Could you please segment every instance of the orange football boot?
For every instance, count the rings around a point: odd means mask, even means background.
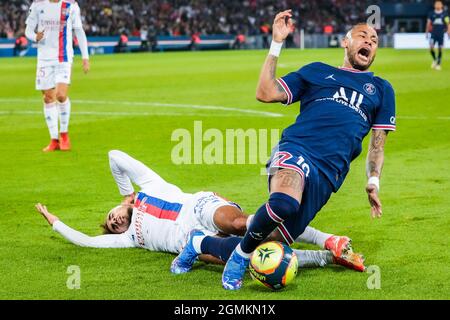
[[[60,140],[60,150],[63,151],[68,151],[71,149],[71,145],[69,137],[67,132],[61,132],[60,135],[61,139]]]
[[[335,263],[360,272],[365,272],[364,257],[360,254],[353,252],[353,250],[350,238],[343,236],[331,236],[326,240],[325,245],[325,249],[329,250],[333,255]]]
[[[51,140],[48,146],[47,146],[41,151],[46,152],[52,152],[60,149],[59,140],[57,139],[51,139]]]

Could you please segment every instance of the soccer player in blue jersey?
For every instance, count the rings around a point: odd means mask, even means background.
[[[434,4],[434,10],[429,13],[427,23],[427,37],[430,42],[430,52],[432,56],[433,60],[431,67],[437,70],[441,70],[442,51],[444,44],[444,36],[446,32],[450,35],[450,18],[448,14],[444,9],[443,2],[438,0]],[[436,56],[435,48],[436,44],[438,47],[438,55]]]
[[[311,63],[281,78],[276,79],[276,66],[283,42],[289,34],[292,24],[291,9],[278,14],[275,18],[273,26],[273,42],[261,72],[256,94],[258,100],[266,103],[281,102],[286,106],[301,101],[300,113],[294,124],[284,130],[280,142],[273,152],[268,165],[270,195],[268,201],[258,209],[242,241],[238,244],[228,260],[222,276],[222,284],[225,289],[234,290],[241,288],[251,253],[264,239],[276,229],[283,235],[285,241],[290,244],[301,234],[328,200],[333,192],[338,191],[348,173],[350,164],[362,151],[362,140],[372,129],[372,134],[367,159],[367,173],[368,181],[366,189],[373,217],[381,217],[382,207],[378,194],[379,190],[379,181],[384,160],[384,147],[388,131],[395,130],[395,100],[394,91],[389,82],[376,76],[368,71],[375,58],[378,45],[377,31],[366,23],[355,25],[341,42],[345,52],[343,67],[338,68],[319,62]]]

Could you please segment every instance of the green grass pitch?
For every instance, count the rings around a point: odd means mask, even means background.
[[[93,56],[91,74],[82,75],[80,60],[76,61],[73,72],[71,133],[73,152],[45,154],[40,151],[48,141],[39,93],[34,91],[35,59],[1,59],[0,64],[0,272],[0,299],[448,299],[450,295],[449,250],[450,200],[450,80],[449,51],[444,53],[443,72],[430,70],[431,61],[427,51],[400,51],[380,49],[372,71],[394,84],[397,100],[397,131],[388,137],[382,183],[383,219],[372,221],[364,189],[366,180],[364,167],[367,139],[364,152],[353,164],[345,183],[311,224],[324,231],[353,237],[354,249],[365,254],[367,265],[377,265],[381,272],[381,289],[371,291],[366,284],[370,274],[355,272],[338,267],[300,270],[294,284],[280,292],[270,292],[258,286],[247,276],[245,286],[238,292],[225,292],[220,283],[222,267],[198,263],[191,273],[180,276],[171,275],[168,268],[174,255],[135,249],[91,249],[75,247],[53,231],[33,208],[36,202],[44,203],[67,224],[93,236],[100,233],[99,226],[108,210],[121,200],[109,170],[107,152],[112,149],[120,149],[145,162],[167,180],[190,192],[209,190],[215,191],[241,204],[249,214],[267,199],[266,180],[260,173],[261,165],[173,165],[170,152],[176,143],[171,141],[171,133],[178,128],[193,130],[194,120],[203,120],[203,128],[231,129],[254,128],[281,129],[292,123],[298,111],[298,106],[263,105],[253,98],[259,73],[266,51],[237,51]],[[336,66],[342,64],[343,50],[287,50],[282,53],[278,73],[282,75],[310,62],[322,61]],[[69,265],[78,265],[81,271],[81,289],[69,290],[66,285]],[[244,110],[187,108],[186,105],[230,107]],[[283,114],[277,118],[259,111]]]

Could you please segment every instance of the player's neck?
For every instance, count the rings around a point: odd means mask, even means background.
[[[351,65],[347,59],[345,59],[343,65],[340,67],[338,68],[342,69],[356,72],[367,72],[370,70],[362,70],[356,69]]]
[[[443,12],[443,9],[439,10],[435,10],[435,13],[439,14]]]

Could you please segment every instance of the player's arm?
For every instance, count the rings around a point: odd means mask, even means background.
[[[91,237],[71,228],[60,221],[58,217],[52,214],[47,210],[46,206],[39,203],[36,206],[37,211],[42,215],[53,228],[57,232],[59,233],[70,242],[78,246],[86,247],[99,248],[127,248],[134,247],[134,243],[128,238],[126,234],[111,234]]]
[[[133,182],[143,189],[158,180],[162,180],[162,178],[141,162],[133,158],[124,152],[117,150],[113,150],[108,153],[111,172],[118,186],[120,194],[124,197],[124,202],[131,203],[134,198],[134,189],[132,183]]]
[[[270,51],[265,61],[261,71],[256,93],[256,99],[259,101],[268,103],[273,102],[285,102],[288,98],[286,92],[276,78],[276,69],[279,55],[284,41],[290,33],[293,23],[291,19],[292,15],[291,10],[286,10],[276,15],[273,25],[273,39]]]
[[[78,40],[79,47],[81,52],[83,64],[83,70],[85,73],[89,72],[90,68],[89,58],[88,45],[87,37],[83,28],[81,16],[80,9],[78,5],[74,5],[73,24],[73,29],[76,36]]]
[[[38,42],[44,38],[44,31],[38,32],[40,31],[36,32],[36,31],[38,24],[38,15],[35,4],[33,3],[30,7],[28,16],[26,20],[26,24],[25,35],[28,39],[34,42]]]
[[[447,13],[447,15],[444,20],[447,26],[447,32],[450,38],[450,17]]]
[[[371,211],[372,217],[381,217],[382,211],[382,206],[378,194],[380,186],[380,183],[379,183],[384,162],[384,148],[387,136],[387,131],[376,129],[372,129],[372,135],[370,141],[366,164],[366,171],[368,182],[366,187],[366,191],[368,195],[368,199],[371,206]]]
[[[427,38],[428,38],[430,33],[432,29],[432,23],[431,19],[428,18],[427,20],[425,33],[426,33]]]

